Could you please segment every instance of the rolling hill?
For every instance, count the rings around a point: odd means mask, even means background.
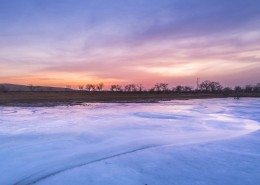
[[[0,84],[0,90],[11,91],[73,91],[73,89],[67,88],[54,87],[46,86],[35,86],[27,85],[29,86],[25,85],[11,84],[7,84],[3,83],[5,84]]]

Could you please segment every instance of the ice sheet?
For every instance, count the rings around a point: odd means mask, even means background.
[[[38,107],[0,107],[0,185],[22,184],[40,184],[45,185],[56,184],[69,185],[88,184],[99,185],[103,184],[116,185],[130,185],[134,184],[147,185],[187,184],[210,185],[226,184],[231,185],[255,185],[260,184],[260,128],[260,99],[246,98],[241,100],[227,99],[183,100],[144,104],[86,104],[79,106]]]

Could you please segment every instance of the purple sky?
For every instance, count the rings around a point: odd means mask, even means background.
[[[237,85],[254,84],[260,81],[260,0],[254,0],[123,0],[0,0],[0,83],[11,83],[60,86],[103,82],[108,85],[112,83],[124,84],[129,83],[143,83],[146,87],[158,82],[166,82],[172,85],[195,85],[197,76],[202,80],[212,80],[219,81],[224,85]]]

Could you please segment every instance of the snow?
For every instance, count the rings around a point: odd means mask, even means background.
[[[156,103],[130,104],[87,104],[75,106],[40,107],[0,107],[0,185],[25,185],[29,184],[46,185],[80,185],[84,184],[99,185],[192,185],[260,185],[260,99],[252,98],[243,98],[239,100],[227,99],[180,100]]]

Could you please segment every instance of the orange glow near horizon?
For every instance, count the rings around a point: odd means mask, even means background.
[[[218,81],[222,84],[230,86],[260,83],[260,45],[259,2],[255,1],[234,3],[236,1],[199,1],[193,3],[179,0],[175,1],[170,0],[162,1],[142,1],[142,6],[135,1],[128,1],[124,3],[109,3],[105,1],[80,1],[75,3],[70,1],[64,0],[63,3],[42,3],[43,8],[33,1],[24,2],[20,1],[5,2],[0,8],[3,17],[0,21],[1,28],[0,33],[1,40],[0,47],[0,83],[25,84],[64,87],[68,85],[76,88],[80,85],[103,83],[107,86],[114,84],[142,83],[147,88],[159,82],[167,83],[172,86],[179,85],[185,85],[196,86],[196,79]],[[231,17],[230,12],[236,12]],[[246,6],[248,11],[243,11]]]

